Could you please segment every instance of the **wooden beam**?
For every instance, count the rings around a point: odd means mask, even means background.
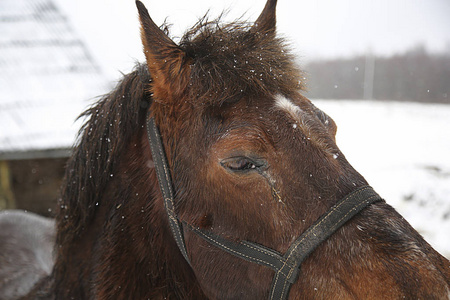
[[[63,158],[70,157],[72,153],[72,148],[66,148],[62,149],[56,149],[38,150],[22,151],[2,152],[0,149],[0,161],[5,160],[13,161],[14,160],[38,159],[49,158]]]
[[[9,166],[8,161],[0,161],[0,210],[5,209],[12,209],[16,207],[15,204],[14,195],[12,189],[11,179],[11,175]]]

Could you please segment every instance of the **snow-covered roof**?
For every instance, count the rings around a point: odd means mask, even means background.
[[[83,42],[72,29],[69,21],[58,9],[51,0],[0,0],[0,159],[10,159],[52,155],[57,156],[66,155],[74,142],[80,123],[74,123],[77,117],[93,100],[97,95],[105,93],[108,88],[108,83],[100,68],[91,57]]]

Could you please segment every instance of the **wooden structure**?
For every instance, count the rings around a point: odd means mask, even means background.
[[[20,208],[48,214],[52,209],[50,203],[54,203],[66,160],[70,154],[80,122],[75,122],[78,115],[88,106],[94,97],[109,89],[107,81],[100,68],[91,56],[83,43],[71,26],[70,21],[51,0],[1,0],[0,8],[0,91],[0,209],[11,208]]]

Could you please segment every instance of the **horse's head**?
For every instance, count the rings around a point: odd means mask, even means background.
[[[191,225],[206,229],[232,240],[249,240],[284,253],[295,239],[343,196],[365,183],[364,179],[349,165],[335,143],[336,126],[333,120],[317,108],[301,94],[303,78],[285,44],[275,33],[275,0],[268,0],[263,12],[254,24],[236,23],[225,25],[204,20],[186,34],[178,46],[154,24],[143,5],[138,1],[145,55],[152,80],[148,87],[153,96],[150,111],[160,129],[174,184],[176,208],[179,219]],[[271,270],[239,259],[211,246],[190,231],[184,231],[185,239],[192,267],[205,293],[212,298],[221,297],[263,298],[267,296],[273,274]]]

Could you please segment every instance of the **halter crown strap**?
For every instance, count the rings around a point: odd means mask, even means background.
[[[165,209],[168,216],[169,223],[172,233],[179,248],[186,261],[190,264],[190,261],[187,252],[181,223],[179,221],[175,211],[174,202],[174,194],[172,186],[172,181],[166,158],[159,131],[153,118],[148,118],[147,127],[147,132],[150,146],[160,189],[164,200]]]

